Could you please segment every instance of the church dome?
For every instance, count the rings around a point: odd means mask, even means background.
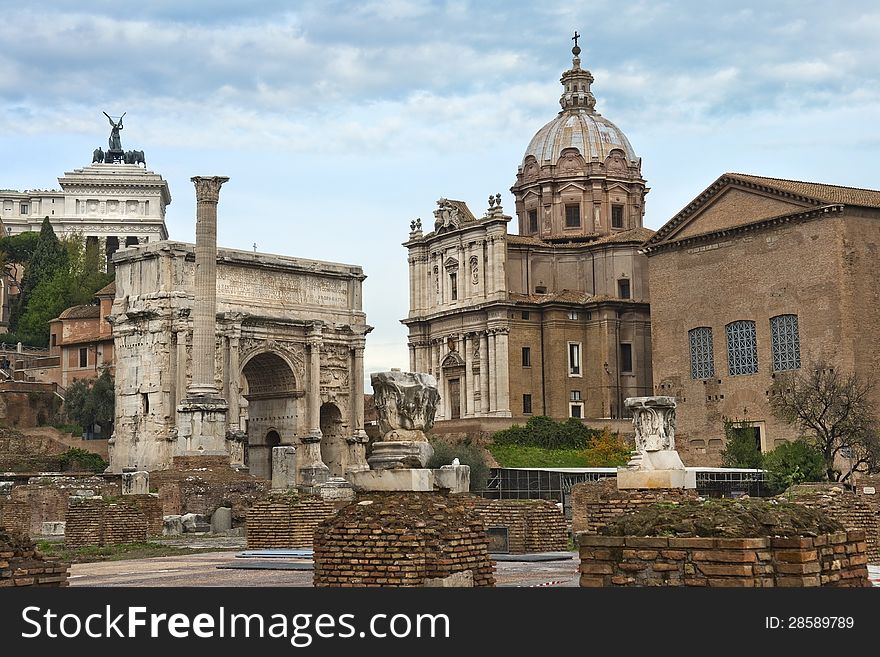
[[[628,139],[616,125],[595,111],[596,100],[591,91],[590,87],[594,79],[590,71],[581,68],[579,55],[582,50],[577,45],[571,50],[574,56],[571,69],[563,73],[560,81],[563,86],[563,93],[560,99],[562,109],[557,117],[541,128],[532,139],[524,155],[524,163],[532,155],[539,166],[556,165],[565,148],[575,148],[587,162],[594,161],[605,162],[613,150],[621,150],[628,162],[636,164],[638,159]]]

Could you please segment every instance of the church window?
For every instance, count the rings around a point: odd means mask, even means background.
[[[451,298],[453,301],[458,299],[457,278],[457,273],[450,273],[450,282]]]
[[[758,370],[756,327],[755,322],[750,320],[738,320],[727,325],[726,327],[729,375],[733,376],[738,375],[755,374]]]
[[[611,212],[611,222],[612,228],[624,228],[623,219],[623,211],[624,209],[622,205],[612,205]]]
[[[568,342],[568,362],[569,376],[581,376],[581,343],[573,342]]]
[[[581,391],[579,390],[571,390],[570,393],[570,401],[581,401],[582,397],[581,396]]]
[[[618,279],[618,294],[619,298],[623,299],[627,299],[631,298],[630,281],[627,279]]]
[[[774,371],[794,370],[800,368],[800,358],[798,316],[793,314],[776,316],[770,319],[773,362]]]
[[[530,347],[522,347],[522,367],[531,367],[531,356]]]
[[[521,316],[523,320],[527,320],[530,319],[530,312],[528,311],[522,311],[522,315]]]
[[[86,347],[81,347],[83,348],[79,348],[79,368],[83,368],[87,367],[88,352]]]
[[[523,394],[523,414],[532,414],[532,394]]]
[[[694,328],[688,332],[690,346],[691,366],[691,378],[696,379],[706,379],[714,377],[714,363],[713,340],[712,328],[707,327]]]
[[[29,210],[29,206],[27,204],[23,203],[20,206],[20,214],[23,215],[27,215]]]
[[[575,321],[579,319],[579,315],[577,311],[569,311],[568,314],[568,318],[569,320],[573,320]]]
[[[534,234],[538,232],[538,218],[537,209],[532,209],[528,211],[528,227],[529,232]]]
[[[584,406],[582,402],[570,402],[570,417],[579,419],[584,417]]]
[[[565,207],[566,222],[565,224],[566,228],[576,228],[581,226],[580,210],[580,206],[575,204],[567,204]]]
[[[57,334],[53,333],[51,335],[51,346],[53,347],[57,346]]]

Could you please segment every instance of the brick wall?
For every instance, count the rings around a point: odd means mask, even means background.
[[[31,516],[30,507],[26,503],[9,499],[0,498],[0,528],[4,528],[8,533],[23,536],[29,536],[31,524]]]
[[[864,587],[869,586],[865,534],[861,529],[800,538],[699,538],[604,536],[583,534],[579,535],[580,569],[580,586],[585,587],[630,586],[765,587]]]
[[[71,500],[68,511],[65,535],[65,546],[71,548],[87,546],[99,546],[146,541],[148,534],[148,522],[146,517],[136,506],[123,503],[113,503],[98,497]]]
[[[610,477],[594,482],[586,482],[574,485],[571,489],[572,531],[576,533],[582,532],[595,534],[619,516],[657,502],[676,502],[697,498],[698,494],[694,490],[676,489],[652,490],[618,490],[616,477]]]
[[[877,508],[873,508],[866,500],[869,496],[861,496],[846,490],[842,486],[833,484],[800,484],[792,490],[791,501],[812,508],[820,509],[827,515],[841,523],[845,529],[860,529],[866,533],[867,555],[870,563],[880,562],[880,520]],[[787,494],[779,497],[788,500]]]
[[[483,523],[471,505],[456,497],[430,493],[395,493],[391,494],[373,494],[345,507],[319,525],[314,537],[314,585],[322,587],[402,587],[423,586],[426,579],[447,577],[454,573],[470,570],[473,574],[474,586],[494,586],[494,565],[488,554],[488,540]]]
[[[299,548],[312,548],[315,530],[319,524],[336,514],[339,508],[348,504],[326,502],[317,497],[299,497],[292,495],[271,495],[268,499],[255,502],[247,512],[246,531],[248,549]]]
[[[233,469],[225,456],[206,456],[194,457],[176,456],[171,469],[152,472],[150,476],[150,486],[158,491],[164,515],[196,513],[210,516],[220,506],[232,508],[234,527],[244,523],[248,509],[255,501],[265,498],[271,487],[271,482]]]
[[[69,496],[77,490],[91,490],[97,495],[117,495],[121,492],[119,483],[105,480],[101,477],[35,477],[30,479],[27,485],[13,487],[10,498],[27,504],[31,510],[30,535],[40,535],[43,522],[62,521],[66,519]]]
[[[0,531],[0,588],[26,586],[55,587],[62,587],[68,585],[69,564],[57,561],[46,560],[36,549],[33,543],[29,540]]]
[[[515,554],[556,551],[565,551],[568,547],[568,530],[566,521],[562,511],[555,503],[545,500],[491,500],[475,497],[470,499],[475,511],[483,521],[487,529],[499,527],[507,527],[509,552]]]

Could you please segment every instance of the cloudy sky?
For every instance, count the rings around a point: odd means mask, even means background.
[[[511,184],[529,138],[558,112],[559,76],[570,64],[571,33],[582,33],[583,65],[593,71],[597,109],[625,132],[642,160],[649,187],[646,226],[656,229],[725,170],[876,188],[880,134],[880,5],[873,1],[626,1],[555,2],[378,0],[370,2],[254,0],[201,1],[155,0],[145,2],[61,0],[35,2],[0,2],[6,28],[0,48],[0,147],[4,155],[0,188],[53,188],[62,172],[90,163],[93,148],[106,145],[109,127],[102,111],[117,116],[125,112],[123,147],[145,150],[148,166],[168,179],[173,199],[166,219],[172,239],[194,241],[194,175],[229,175],[221,195],[219,241],[225,246],[361,264],[366,272],[364,306],[374,330],[367,342],[366,371],[408,366],[405,331],[398,321],[409,309],[405,241],[411,218],[429,219],[440,196],[465,200],[479,216],[489,195],[500,191],[506,211],[512,213]]]

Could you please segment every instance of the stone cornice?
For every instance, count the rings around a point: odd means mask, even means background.
[[[720,238],[739,235],[790,223],[799,223],[811,220],[824,218],[830,214],[838,214],[843,212],[846,206],[842,204],[830,204],[817,208],[791,213],[736,226],[677,239],[672,239],[658,243],[652,243],[654,238],[644,243],[640,251],[649,256],[668,249],[685,247],[691,244],[696,244],[716,240]]]

